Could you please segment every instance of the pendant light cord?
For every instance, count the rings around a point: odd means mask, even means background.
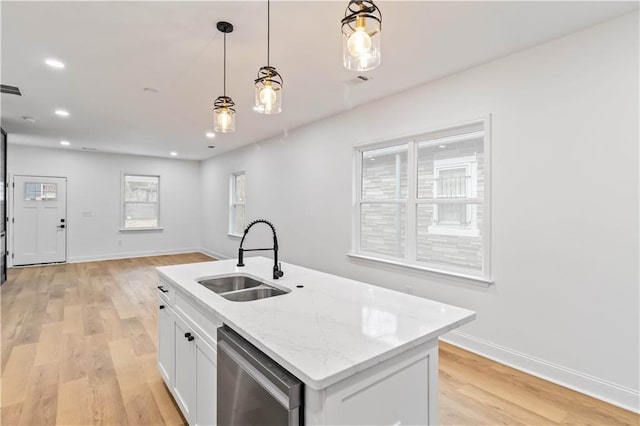
[[[223,63],[223,96],[227,97],[226,96],[226,31],[224,34]]]
[[[267,66],[270,66],[270,0],[268,0],[268,25],[267,44]]]

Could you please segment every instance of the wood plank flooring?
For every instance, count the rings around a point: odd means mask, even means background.
[[[203,254],[190,254],[11,269],[9,279],[0,289],[1,321],[1,387],[0,405],[2,425],[92,425],[181,425],[185,422],[156,369],[156,266],[212,260]],[[440,423],[448,425],[553,425],[640,425],[640,416],[531,376],[441,342],[440,355]]]

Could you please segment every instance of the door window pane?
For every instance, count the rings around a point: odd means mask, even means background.
[[[405,251],[406,219],[406,208],[405,204],[385,204],[363,203],[361,207],[361,218],[360,247],[362,251],[381,254],[398,257],[404,257]]]
[[[407,197],[407,183],[408,145],[405,144],[362,152],[362,199],[403,199]]]
[[[42,201],[57,200],[57,184],[53,183],[30,183],[25,183],[24,193],[24,197],[25,201]]]

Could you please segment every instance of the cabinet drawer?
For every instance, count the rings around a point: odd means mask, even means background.
[[[172,285],[165,280],[161,278],[158,282],[157,289],[158,295],[164,298],[166,302],[172,306],[175,304],[175,291]]]
[[[204,311],[204,309],[197,306],[188,298],[178,291],[175,295],[175,308],[177,312],[185,317],[198,329],[197,332],[203,336],[214,349],[216,349],[216,344],[217,328],[222,327],[222,322],[214,313]]]

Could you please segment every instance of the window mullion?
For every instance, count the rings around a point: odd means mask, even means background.
[[[406,220],[406,242],[407,246],[405,251],[407,260],[414,263],[416,259],[417,220],[416,210],[417,188],[417,150],[415,141],[410,141],[408,145],[407,172],[407,181]]]

